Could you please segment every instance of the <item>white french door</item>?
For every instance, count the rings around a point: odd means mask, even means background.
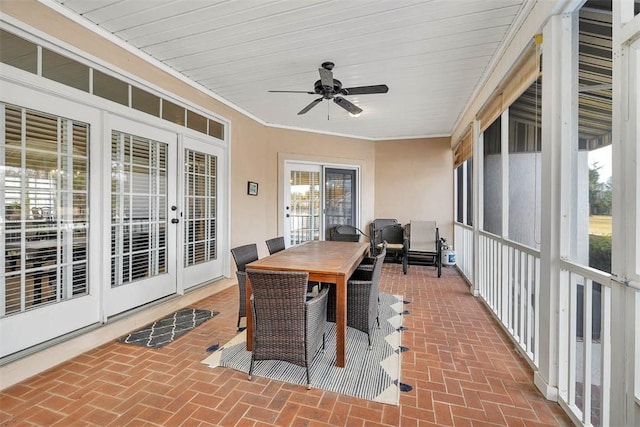
[[[181,285],[183,290],[211,280],[223,276],[223,254],[227,255],[226,244],[225,211],[226,177],[224,157],[224,149],[213,144],[185,137],[182,152],[183,152],[182,191],[180,210],[182,253],[181,260],[182,276]]]
[[[105,137],[110,152],[105,155],[110,173],[110,198],[105,210],[111,217],[104,223],[110,224],[110,237],[104,241],[109,242],[108,273],[106,279],[104,309],[106,316],[111,316],[175,293],[177,288],[177,230],[180,221],[176,198],[177,134],[115,116],[110,116]]]
[[[0,211],[0,357],[6,356],[99,321],[99,300],[94,271],[100,260],[90,258],[88,254],[99,252],[99,246],[89,240],[88,236],[99,233],[97,210],[90,210],[89,194],[99,193],[99,168],[90,167],[90,163],[99,159],[97,147],[92,141],[99,140],[100,111],[18,85],[0,79],[0,136],[0,197],[3,201]]]

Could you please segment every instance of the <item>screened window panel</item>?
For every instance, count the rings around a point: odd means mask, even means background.
[[[463,178],[464,176],[464,172],[463,165],[459,165],[455,170],[456,178],[456,221],[463,224],[464,198],[464,182]]]
[[[88,238],[88,145],[89,125],[69,119],[8,105],[1,105],[5,110],[5,152],[4,163],[5,177],[3,190],[5,197],[4,213],[6,226],[4,236],[1,284],[4,288],[5,301],[0,309],[3,315],[13,314],[87,294],[89,285],[87,280]],[[74,150],[74,146],[85,147],[80,151]]]
[[[509,179],[509,198],[508,202],[509,214],[509,239],[534,249],[539,249],[541,241],[541,167],[542,163],[541,154],[541,81],[537,80],[509,107],[508,175]]]
[[[483,136],[484,148],[484,169],[483,192],[484,219],[483,230],[499,236],[502,234],[502,177],[501,154],[501,119],[499,118],[485,131]]]
[[[111,286],[116,287],[141,279],[151,277],[166,271],[166,240],[167,176],[166,165],[167,145],[150,139],[113,130],[112,134],[111,155],[112,160],[111,203]]]
[[[611,3],[590,7],[588,2],[579,12],[578,77],[578,139],[574,144],[576,159],[576,168],[574,172],[577,185],[573,219],[575,226],[577,243],[571,257],[572,261],[609,273],[611,272],[612,238],[612,197],[613,193],[612,170],[612,90],[609,86],[612,81],[612,26]]]
[[[185,237],[184,246],[184,267],[189,266],[217,259],[216,211],[217,197],[216,177],[217,171],[217,157],[207,154],[190,150],[185,150],[185,166],[184,173],[185,177],[184,202],[185,209],[184,216]]]
[[[473,158],[471,157],[465,161],[467,171],[466,188],[466,192],[465,196],[467,201],[467,208],[466,215],[467,213],[466,224],[472,227],[473,223],[474,202],[473,195]]]

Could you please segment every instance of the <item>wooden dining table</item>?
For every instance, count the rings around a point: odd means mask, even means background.
[[[347,299],[347,281],[369,251],[369,243],[329,241],[310,241],[289,248],[247,264],[246,269],[276,270],[285,271],[308,272],[310,281],[336,284],[336,366],[344,368],[346,361],[346,335],[347,321],[346,317]],[[252,291],[249,277],[247,275],[246,288],[247,326],[246,348],[251,352],[253,340],[253,322],[250,301]]]

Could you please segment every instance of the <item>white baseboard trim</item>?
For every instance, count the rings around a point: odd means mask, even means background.
[[[539,371],[534,371],[534,384],[547,400],[558,402],[558,391],[557,387],[553,387],[549,385],[546,381],[539,373]]]

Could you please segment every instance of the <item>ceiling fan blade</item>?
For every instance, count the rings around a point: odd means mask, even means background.
[[[311,94],[315,94],[315,92],[305,91],[298,91],[280,90],[270,90],[267,92],[276,93],[300,93]]]
[[[338,96],[333,98],[334,102],[338,105],[346,110],[350,113],[354,115],[360,114],[363,110],[347,100],[343,98]]]
[[[389,89],[387,85],[383,84],[382,85],[362,86],[361,87],[343,88],[340,92],[344,95],[359,95],[370,94],[387,93]]]
[[[296,114],[300,115],[304,114],[314,107],[316,105],[323,100],[322,96],[321,98],[316,99],[313,101],[299,112]]]
[[[333,88],[334,85],[333,80],[333,74],[331,70],[328,70],[324,68],[320,68],[318,69],[320,76],[321,84],[325,87]]]

